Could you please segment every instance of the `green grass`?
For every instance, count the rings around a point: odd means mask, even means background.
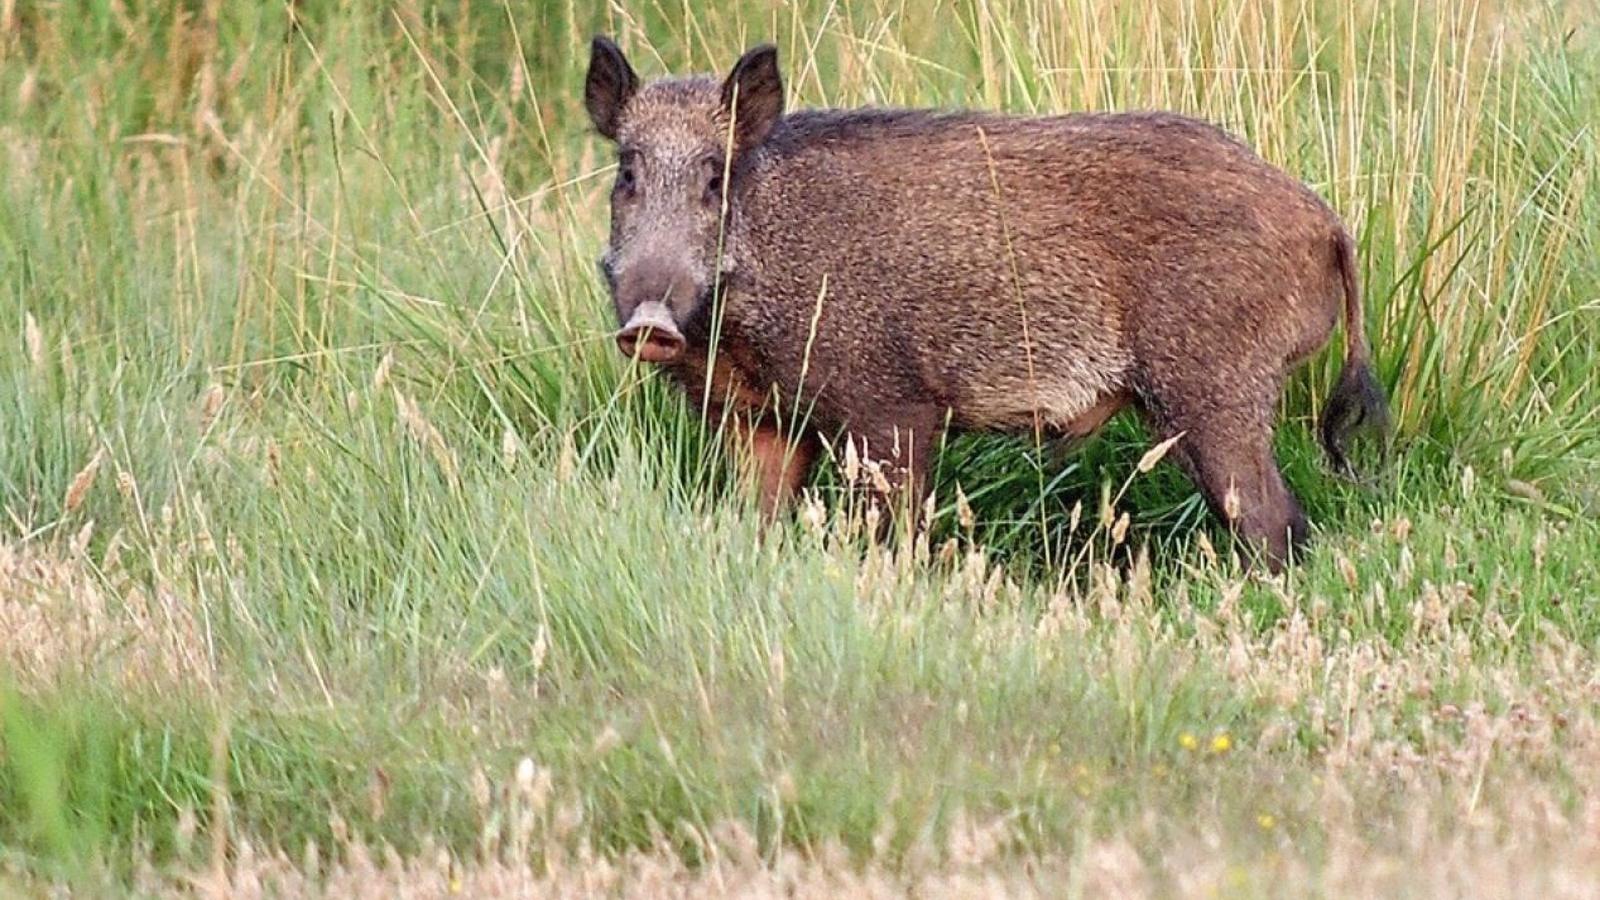
[[[212,865],[217,848],[330,846],[341,832],[414,854],[439,841],[458,859],[486,861],[491,835],[531,859],[585,842],[603,854],[662,846],[699,865],[719,823],[742,822],[768,856],[843,842],[858,863],[907,869],[961,821],[1004,821],[1008,855],[1062,860],[1093,885],[1093,847],[1123,840],[1162,891],[1211,882],[1186,849],[1213,832],[1234,884],[1269,893],[1282,858],[1302,859],[1311,885],[1356,845],[1380,854],[1414,813],[1446,841],[1464,810],[1489,809],[1512,828],[1516,799],[1531,790],[1574,818],[1596,797],[1587,739],[1600,718],[1581,674],[1596,645],[1600,304],[1600,42],[1578,3],[1132,3],[943,3],[937,15],[887,2],[733,4],[715,15],[650,3],[634,16],[548,4],[351,2],[302,5],[295,24],[278,4],[0,4],[0,348],[0,670],[0,881],[92,877],[140,885],[140,864],[174,877]],[[746,43],[779,44],[793,104],[970,104],[1018,111],[1165,107],[1213,117],[1320,190],[1359,235],[1372,343],[1397,419],[1396,455],[1366,490],[1328,476],[1309,426],[1337,371],[1337,353],[1315,359],[1290,385],[1278,451],[1320,534],[1308,557],[1281,583],[1242,579],[1191,486],[1171,466],[1135,471],[1148,446],[1136,420],[1122,417],[1073,451],[992,437],[955,438],[940,458],[933,528],[880,548],[861,541],[860,509],[829,465],[816,478],[817,503],[763,541],[717,441],[680,395],[616,355],[595,259],[604,236],[608,149],[590,133],[579,98],[588,34],[616,32],[648,73],[727,67]],[[504,785],[525,756],[551,779],[529,842],[510,838],[516,805],[474,784]],[[1359,812],[1329,812],[1326,780],[1348,792]],[[1518,743],[1529,714],[1565,724]]]

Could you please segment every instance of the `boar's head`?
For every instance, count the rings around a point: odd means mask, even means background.
[[[620,327],[616,340],[622,352],[649,362],[673,363],[683,356],[688,335],[704,328],[719,274],[723,271],[724,235],[731,193],[728,182],[743,156],[758,146],[783,113],[783,91],[774,47],[760,46],[744,54],[722,82],[707,77],[667,78],[642,85],[620,49],[606,37],[594,38],[585,89],[585,106],[596,129],[617,146],[617,171],[611,194],[611,239],[599,263],[610,288]]]

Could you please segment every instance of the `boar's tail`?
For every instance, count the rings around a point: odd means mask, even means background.
[[[1352,471],[1346,452],[1347,440],[1355,430],[1365,427],[1381,435],[1387,435],[1389,422],[1385,395],[1372,366],[1370,349],[1365,335],[1363,308],[1356,272],[1355,248],[1351,237],[1341,230],[1336,237],[1336,262],[1341,274],[1344,296],[1346,356],[1340,376],[1325,405],[1320,423],[1321,441],[1335,469],[1342,474],[1350,475]]]

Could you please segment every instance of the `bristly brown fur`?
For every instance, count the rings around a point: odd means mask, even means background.
[[[1216,126],[1169,113],[1081,114],[1041,117],[917,110],[808,110],[784,114],[769,47],[747,55],[727,78],[662,79],[618,99],[616,136],[623,155],[606,260],[621,321],[642,302],[665,301],[688,336],[688,356],[667,368],[699,397],[715,372],[714,411],[740,415],[743,435],[775,427],[773,413],[807,407],[811,416],[790,457],[810,461],[817,436],[841,431],[896,468],[895,485],[919,499],[930,452],[943,428],[1085,434],[1125,405],[1138,408],[1160,439],[1183,434],[1172,454],[1222,518],[1280,565],[1307,533],[1306,518],[1282,479],[1270,448],[1276,404],[1289,370],[1325,345],[1342,310],[1349,330],[1345,374],[1329,403],[1322,436],[1335,463],[1344,465],[1342,442],[1351,425],[1381,418],[1382,404],[1363,335],[1352,242],[1336,215],[1314,193]],[[722,293],[719,366],[705,360],[713,288]],[[757,479],[791,494],[798,473],[788,462],[780,475]],[[731,145],[727,185],[714,164]]]

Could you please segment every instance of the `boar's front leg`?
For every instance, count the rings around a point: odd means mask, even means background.
[[[748,480],[753,481],[759,496],[759,507],[764,525],[770,525],[787,508],[808,477],[818,450],[816,439],[807,432],[792,437],[774,422],[734,414],[728,434],[733,444],[734,454]]]
[[[903,517],[908,531],[915,530],[929,486],[930,460],[941,421],[936,411],[928,410],[926,414],[899,416],[888,422],[866,427],[856,426],[849,429],[845,438],[855,447],[855,454],[864,462],[863,470],[857,477],[882,503],[889,515],[883,522],[881,537],[885,537],[894,518]]]

